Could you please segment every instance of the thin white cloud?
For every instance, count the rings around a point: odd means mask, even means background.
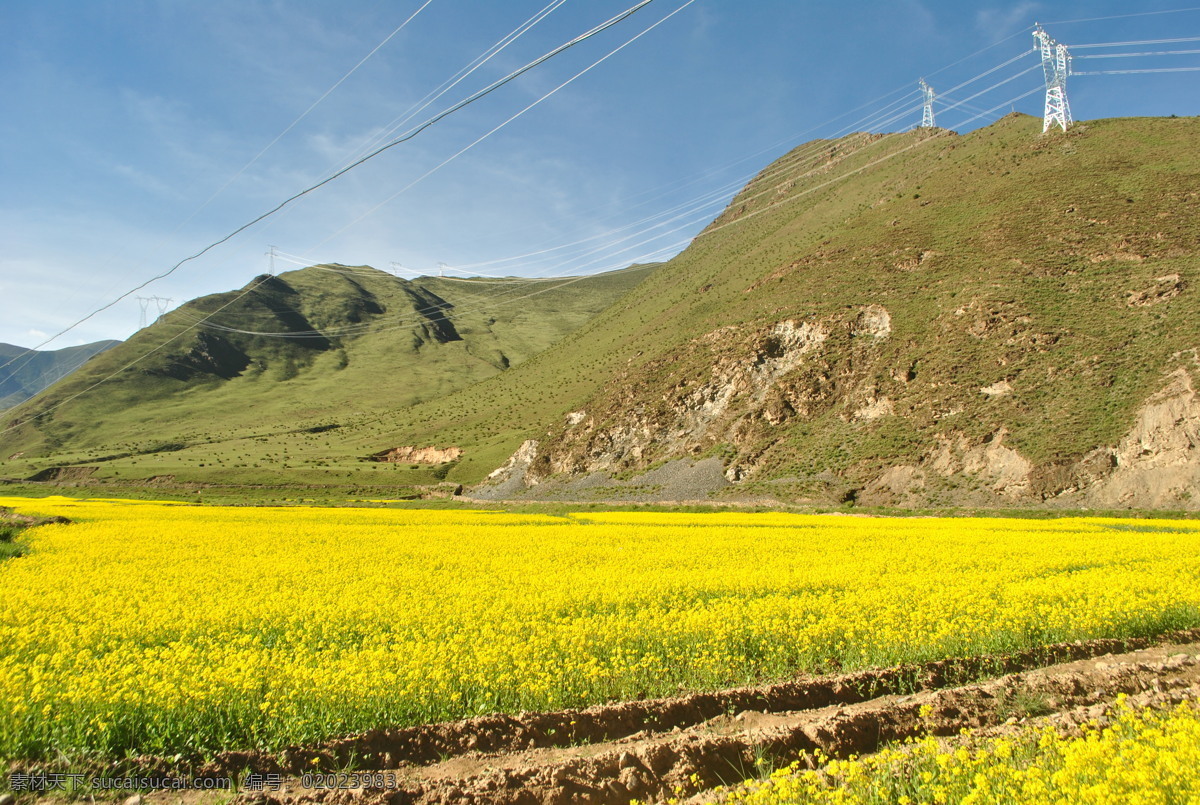
[[[938,30],[938,19],[931,9],[919,0],[905,0],[898,4],[895,10],[902,15],[904,23],[910,36],[920,36],[930,34]]]
[[[976,13],[975,24],[978,31],[996,41],[1010,34],[1015,29],[1031,24],[1034,14],[1042,8],[1041,3],[1028,0],[1011,7],[1005,8],[993,8],[981,9]]]
[[[133,185],[152,194],[177,200],[184,200],[186,197],[170,184],[146,172],[124,163],[115,163],[110,167],[114,173],[123,178]]]

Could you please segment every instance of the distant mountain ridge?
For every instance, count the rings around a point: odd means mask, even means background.
[[[4,451],[29,457],[66,451],[75,458],[151,455],[299,427],[320,429],[349,415],[382,414],[442,396],[517,365],[573,331],[654,272],[652,264],[587,277],[470,279],[428,277],[406,280],[366,266],[327,264],[255,279],[241,289],[202,297],[179,306],[84,368],[77,376],[10,411],[8,423],[16,429],[0,440]],[[271,463],[283,464],[286,450],[271,454]]]
[[[120,344],[119,340],[106,340],[57,350],[38,351],[0,342],[0,364],[10,364],[0,369],[0,410],[8,409],[25,401],[76,370],[94,356]]]

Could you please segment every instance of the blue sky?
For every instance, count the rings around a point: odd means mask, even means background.
[[[366,264],[412,276],[449,264],[452,273],[555,275],[618,268],[640,258],[669,256],[716,215],[739,183],[796,144],[847,130],[902,130],[921,121],[915,81],[923,75],[941,92],[1016,58],[938,103],[971,100],[954,110],[939,109],[939,125],[962,130],[985,124],[1015,107],[1040,116],[1042,78],[1028,29],[1036,20],[1067,45],[1200,37],[1200,9],[1182,3],[1074,2],[967,3],[932,0],[885,2],[654,0],[646,9],[360,167],[138,293],[182,300],[239,287],[269,269],[268,246],[278,247],[277,273],[310,262]],[[329,174],[488,48],[549,5],[551,0],[293,0],[5,0],[0,9],[6,44],[0,58],[0,341],[31,346]],[[1200,72],[1075,76],[1068,87],[1076,118],[1200,113]],[[625,8],[635,0],[565,0],[517,40],[401,128],[397,134]],[[140,304],[130,297],[45,348],[127,336],[139,326]],[[1079,70],[1200,66],[1198,54],[1077,60]],[[677,8],[677,13],[454,159],[449,158]],[[1076,55],[1200,49],[1194,42],[1076,50]],[[365,61],[366,56],[420,8],[415,17]],[[342,78],[346,78],[280,138],[283,132]]]

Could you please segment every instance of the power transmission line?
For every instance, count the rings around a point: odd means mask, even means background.
[[[892,153],[888,154],[865,165],[834,178],[803,190],[786,199],[719,225],[707,229],[695,238],[684,239],[680,244],[693,242],[714,232],[743,222],[748,219],[772,210],[817,191],[833,185],[928,142],[930,139],[916,141]],[[334,337],[345,333],[341,330],[334,333],[327,331],[311,331],[296,333],[265,333],[211,325],[213,329],[259,336],[273,336],[285,338]],[[586,279],[586,275],[567,279],[559,285],[543,289],[508,300],[508,303],[519,301]],[[1015,101],[1041,91],[1040,86],[1015,98],[1011,98],[984,112],[967,119],[964,123],[973,121]],[[384,328],[373,328],[377,331],[410,326],[416,319],[399,324],[394,323]],[[950,132],[936,132],[935,137],[950,136]],[[769,188],[757,195],[762,196],[776,188]],[[871,148],[883,139],[865,146]],[[360,325],[355,332],[364,330]],[[474,312],[469,309],[459,312]],[[889,135],[885,140],[897,135]]]
[[[1196,12],[1200,12],[1200,7],[1188,7],[1190,8],[1160,10],[1156,11],[1138,12],[1124,14],[1103,16],[1090,18],[1067,20],[1053,21],[1046,23],[1050,25],[1061,25],[1113,20],[1181,13]]]
[[[386,151],[411,139],[447,117],[494,92],[550,59],[620,23],[647,6],[655,0],[641,0],[636,4],[548,52],[428,119],[408,132],[378,148],[322,180],[288,197],[271,209],[240,226],[191,255],[182,259],[165,271],[147,280],[74,322],[50,338],[47,344],[152,283],[169,276],[185,264],[195,260],[253,226],[278,212],[296,200],[311,193]]]
[[[379,144],[384,142],[405,124],[479,69],[564,4],[568,0],[554,0],[546,6],[487,49],[419,101],[403,114],[392,121],[378,134],[354,152],[350,158],[351,161]],[[337,168],[336,164],[328,170]]]
[[[252,166],[340,86],[392,39],[411,23],[433,0],[426,1],[417,9],[319,97],[236,173],[199,208],[204,208],[223,192],[247,170]]]
[[[905,114],[907,114],[907,110],[902,111],[899,115],[894,115],[888,120],[882,119],[888,111],[894,110],[897,105],[904,102],[907,98],[902,98],[886,106],[879,114],[870,115],[845,127],[840,131],[847,131],[862,124],[869,129],[881,126],[886,126]],[[1017,56],[1009,59],[959,84],[959,88],[968,86],[982,78],[988,76],[1020,59],[1028,56],[1030,51],[1025,51]],[[666,213],[660,213],[616,230],[569,244],[552,249],[542,250],[545,252],[557,250],[578,244],[587,241],[617,233],[623,229],[627,229],[660,217],[664,217]],[[582,255],[573,258],[560,272],[568,270],[578,272],[582,267],[578,265],[570,265],[570,263],[576,261],[582,257],[592,255],[611,248],[613,242],[589,249]],[[987,93],[1001,85],[1037,68],[1037,64],[1011,78],[1003,80],[969,97],[974,98]],[[527,254],[511,258],[476,263],[464,264],[462,268],[473,268],[505,262],[511,262],[516,259],[532,256]],[[767,171],[760,172],[758,179],[769,178],[772,173],[778,173],[788,171],[788,165],[772,165]],[[744,187],[749,178],[739,178],[726,188],[733,189]],[[651,227],[622,238],[615,242],[619,243],[630,240],[655,227]],[[713,202],[704,203],[704,197],[701,197],[700,202],[694,205],[695,210],[706,210]],[[711,213],[702,213],[694,219],[696,224],[700,223],[699,219],[706,218],[711,221]],[[299,258],[294,255],[296,265],[308,265],[316,261],[303,262],[306,258]],[[686,227],[691,224],[690,220],[682,226],[678,226],[661,234],[668,234]],[[677,206],[666,212],[670,213],[689,206],[690,202]],[[627,251],[635,246],[642,245],[648,241],[642,240],[620,251]],[[680,220],[685,215],[677,215],[664,223]],[[953,109],[966,102],[960,101],[952,104],[948,109]],[[815,151],[821,148],[818,143],[809,147]],[[660,223],[654,226],[661,226]]]
[[[1076,50],[1082,49],[1139,46],[1157,44],[1169,44],[1200,41],[1200,37],[1186,37],[1180,38],[1128,41],[1124,42],[1098,43],[1092,43],[1073,45],[1069,46]]]
[[[1011,63],[1026,54],[1022,54],[1014,59],[1010,59],[997,66],[985,71],[979,75],[958,85],[959,87],[966,86],[972,83],[982,77],[993,73],[997,70]],[[998,83],[989,88],[978,93],[974,96],[971,96],[972,98],[985,93],[1004,83],[1012,79],[1010,78]],[[635,246],[640,245],[647,242],[645,240],[633,245]],[[681,227],[677,227],[674,229],[668,231],[678,231]],[[895,106],[896,102],[893,103],[888,106]],[[296,260],[297,264],[303,264],[301,262]],[[595,249],[590,253],[595,253]],[[626,248],[632,248],[631,246]],[[293,335],[292,333],[287,335]]]
[[[109,381],[126,370],[139,363],[196,328],[199,323],[189,326],[157,346],[143,353],[136,358],[87,387],[72,395],[32,415],[29,419],[38,419]],[[251,284],[239,294],[218,308],[209,315],[214,315],[240,300],[268,280],[265,278]],[[10,432],[22,426],[27,420],[22,420],[0,431],[0,435]]]
[[[1161,73],[1189,72],[1200,71],[1200,66],[1193,66],[1189,67],[1156,68],[1136,69],[1115,70],[1093,71],[1072,71],[1070,75],[1077,76],[1115,75],[1126,74]]]
[[[437,87],[411,106],[408,110],[387,124],[380,132],[349,151],[347,155],[336,160],[318,175],[324,176],[343,167],[386,141],[402,126],[490,61],[565,3],[568,0],[554,0],[499,40]],[[285,210],[280,217],[287,215]]]
[[[421,6],[326,91],[254,157],[237,171],[215,192],[194,210],[171,231],[177,231],[203,210],[263,156],[302,120],[389,41],[409,24],[433,0],[428,0]],[[149,284],[147,282],[116,299],[110,304],[98,309],[23,353],[17,355],[0,365],[0,369],[6,368],[15,361],[47,345],[98,313],[108,308]]]
[[[555,94],[649,32],[697,1],[687,0],[681,6],[629,39],[552,89],[458,151],[406,185],[378,204],[326,238],[311,249],[316,249],[345,232],[348,229],[376,212],[390,202],[462,155]]]
[[[933,138],[917,141],[895,152],[829,181],[806,189],[789,198],[720,225],[708,228],[698,236],[693,241],[735,224],[741,223],[750,218],[778,207],[861,172],[938,137],[949,136],[949,132],[942,131],[935,134]],[[73,395],[38,413],[36,417],[42,416],[106,382],[188,332],[205,323],[209,318],[245,296],[255,289],[259,283],[254,283],[246,288],[241,294],[171,338],[88,387]],[[577,277],[552,288],[537,291],[522,298],[528,298],[587,278]],[[1041,90],[1036,88],[1015,99],[1007,100],[982,114],[989,114],[996,109]],[[0,432],[6,433],[20,426],[13,425]],[[977,115],[963,123],[971,122],[983,115]],[[872,147],[873,143],[866,147]]]
[[[1150,57],[1176,55],[1189,55],[1200,54],[1200,49],[1191,49],[1187,50],[1163,51],[1099,54],[1086,54],[1073,56],[1073,60],[1098,59],[1124,58],[1133,57]]]

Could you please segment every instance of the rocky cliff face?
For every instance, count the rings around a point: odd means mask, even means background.
[[[896,416],[896,403],[877,381],[883,375],[898,389],[902,407],[911,408],[902,390],[915,379],[913,370],[883,365],[879,346],[892,335],[891,315],[884,306],[870,305],[818,321],[783,320],[768,329],[744,332],[733,326],[712,332],[686,346],[689,360],[663,359],[642,374],[656,379],[627,385],[607,410],[571,412],[543,441],[529,440],[487,480],[514,497],[550,479],[643,472],[665,462],[692,462],[722,447],[726,495],[759,473],[761,456],[775,446],[769,431],[828,412],[850,425]],[[1075,460],[1037,463],[1006,443],[1010,431],[1002,426],[978,438],[953,428],[931,435],[916,459],[832,485],[834,497],[850,496],[866,506],[918,507],[936,504],[1055,507],[1200,509],[1200,399],[1192,374],[1200,369],[1200,359],[1194,351],[1163,379],[1162,388],[1148,397],[1127,434],[1116,444],[1098,448]],[[1014,388],[1005,380],[977,389],[982,398],[1009,397]],[[711,361],[709,371],[698,376],[679,369],[699,357]],[[655,397],[651,385],[667,389]],[[841,351],[826,348],[841,341]]]
[[[1139,412],[1134,426],[1115,447],[1100,450],[1081,463],[1078,473],[1085,481],[1080,485],[1083,499],[1095,507],[1200,508],[1200,401],[1194,385],[1193,374],[1199,366],[1194,351],[1187,366],[1182,366],[1170,374],[1168,381],[1160,391],[1150,397]]]
[[[782,320],[765,329],[719,328],[686,345],[684,354],[660,359],[638,372],[645,380],[624,384],[619,396],[604,409],[572,413],[560,432],[546,441],[530,464],[528,478],[534,481],[553,475],[642,469],[656,461],[696,457],[727,443],[736,451],[728,460],[725,478],[735,482],[754,474],[759,432],[832,406],[849,404],[844,416],[854,419],[874,419],[890,410],[890,402],[866,382],[861,371],[832,363],[822,348],[831,339],[846,343],[852,356],[868,360],[873,347],[891,333],[890,314],[881,306],[868,306],[834,317],[813,321]],[[709,371],[698,374],[685,368],[707,363]]]
[[[1139,508],[1200,509],[1197,492],[1200,482],[1200,401],[1193,383],[1194,366],[1177,368],[1164,379],[1164,387],[1150,396],[1137,414],[1134,425],[1116,445],[1097,448],[1076,461],[1036,464],[1002,443],[1007,432],[1001,430],[974,444],[962,435],[940,439],[919,464],[893,466],[865,486],[861,500],[882,505],[920,505],[927,500],[930,486],[956,479],[972,486],[971,501],[986,504],[1002,501],[1015,504],[1040,505],[1048,503],[1071,508]]]

